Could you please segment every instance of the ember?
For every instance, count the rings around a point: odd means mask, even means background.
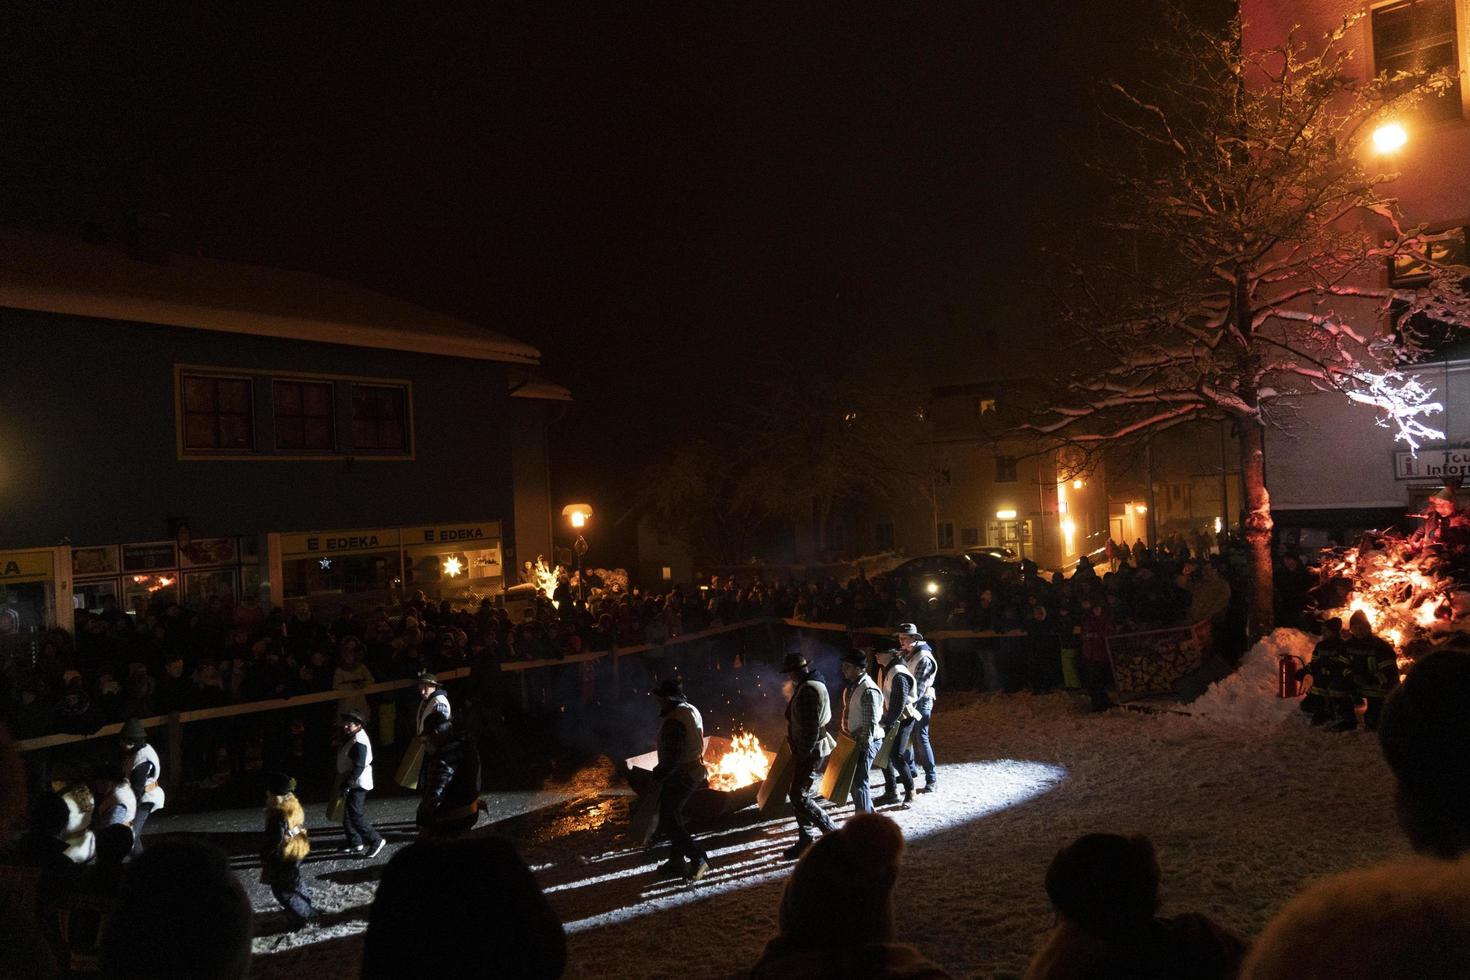
[[[770,765],[769,758],[754,733],[736,733],[731,740],[731,748],[708,768],[709,785],[713,789],[726,792],[760,782],[766,778]]]

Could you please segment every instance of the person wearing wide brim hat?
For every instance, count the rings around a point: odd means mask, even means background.
[[[440,684],[436,675],[426,670],[417,674],[418,690],[421,699],[416,713],[415,734],[421,737],[425,736],[430,719],[435,715],[442,715],[445,720],[452,720],[452,711],[449,696]]]
[[[871,647],[857,647],[842,657],[841,668],[846,684],[842,695],[841,731],[854,740],[858,762],[851,792],[855,813],[874,812],[868,781],[869,773],[884,740],[881,722],[884,695],[867,670]]]
[[[708,855],[696,842],[685,825],[684,808],[694,793],[707,785],[707,773],[703,762],[704,736],[701,713],[688,701],[678,678],[672,677],[660,683],[653,692],[660,704],[660,726],[657,744],[657,763],[652,773],[659,788],[659,828],[670,840],[669,858],[656,870],[661,877],[681,876],[692,882],[701,879],[710,868]]]
[[[914,793],[914,780],[905,757],[917,716],[914,706],[916,686],[913,675],[904,661],[897,645],[890,641],[881,643],[874,653],[880,667],[880,684],[884,697],[884,711],[880,723],[890,746],[884,769],[885,792],[874,804],[879,806],[900,803],[904,809],[911,804]],[[902,782],[905,790],[901,801],[897,794],[897,782]]]
[[[921,767],[925,777],[924,786],[918,789],[918,793],[930,793],[937,789],[936,763],[930,733],[931,719],[937,696],[936,688],[938,662],[931,647],[913,623],[903,623],[898,626],[895,637],[902,651],[903,659],[915,679],[915,702],[914,709],[917,713],[910,744],[904,754],[903,763],[912,779],[917,779],[918,771]]]
[[[817,777],[825,761],[837,745],[827,729],[832,717],[829,692],[824,679],[799,652],[787,654],[784,669],[791,679],[785,714],[788,723],[787,742],[791,755],[788,798],[793,808],[798,828],[798,840],[782,855],[788,860],[798,859],[813,843],[812,827],[818,827],[824,835],[835,832],[835,825],[815,798],[814,789]]]
[[[136,809],[131,822],[134,836],[133,855],[141,854],[143,829],[152,812],[164,807],[165,795],[161,782],[161,762],[156,750],[148,743],[147,730],[138,718],[128,718],[119,734],[121,753],[120,767],[122,778],[129,784],[136,799]]]
[[[338,751],[337,768],[343,803],[343,825],[349,855],[375,857],[385,847],[385,840],[365,815],[366,794],[374,788],[373,769],[373,747],[365,729],[366,719],[364,714],[356,709],[350,709],[341,713],[344,740]]]

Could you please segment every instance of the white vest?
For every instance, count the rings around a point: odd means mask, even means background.
[[[916,693],[917,685],[911,670],[899,658],[895,656],[885,673],[884,698],[885,711],[889,709],[892,696],[893,678],[896,673],[901,673],[908,676],[910,680],[910,688],[901,712],[914,705],[917,700]],[[901,713],[900,720],[905,716]]]
[[[94,830],[120,823],[131,827],[136,816],[138,800],[131,787],[125,780],[115,784],[96,804],[96,815],[92,825]],[[119,808],[123,811],[121,815],[116,815],[113,811]]]
[[[155,749],[148,743],[133,751],[124,753],[124,779],[130,778],[132,772],[137,766],[146,761],[152,764],[155,775],[149,780],[141,797],[136,800],[140,803],[152,803],[154,811],[164,808],[165,794],[160,784],[161,774],[161,764]]]
[[[675,765],[684,765],[703,760],[703,743],[702,718],[697,709],[687,701],[676,705],[672,710],[669,717],[682,725],[685,729],[683,757],[671,761]]]
[[[373,763],[373,752],[370,740],[364,730],[359,729],[350,741],[346,742],[339,748],[337,766],[338,774],[345,774],[351,772],[354,767],[351,762],[349,752],[353,744],[361,744],[365,750],[365,764],[362,774],[354,788],[369,790],[374,788],[372,767]]]
[[[427,699],[421,699],[416,716],[415,731],[417,735],[424,736],[424,722],[432,713],[441,713],[447,719],[452,717],[450,701],[446,692],[440,687]]]

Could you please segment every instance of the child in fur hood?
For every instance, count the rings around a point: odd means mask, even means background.
[[[270,885],[274,896],[285,910],[290,928],[294,931],[304,927],[316,914],[302,880],[300,866],[310,849],[303,808],[295,795],[296,781],[285,774],[272,774],[267,777],[265,805],[265,847],[262,853],[262,883]]]

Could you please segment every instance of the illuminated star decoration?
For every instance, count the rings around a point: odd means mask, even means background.
[[[332,559],[326,557],[319,559],[319,566],[321,570],[326,571],[331,569],[332,563]]]
[[[460,574],[463,566],[459,558],[452,556],[443,561],[443,570],[447,576],[454,577]]]

